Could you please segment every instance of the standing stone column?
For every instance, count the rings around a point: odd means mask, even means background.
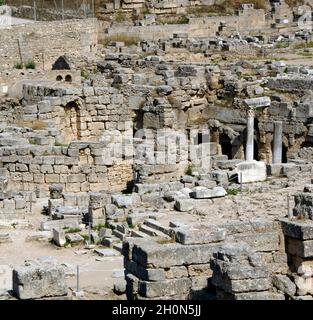
[[[246,152],[246,161],[253,161],[254,153],[254,111],[250,109],[248,112],[247,129],[247,133]]]
[[[274,130],[273,149],[273,162],[274,164],[278,163],[282,163],[282,121],[275,121],[274,124]]]

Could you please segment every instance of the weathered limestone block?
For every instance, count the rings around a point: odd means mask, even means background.
[[[238,179],[239,183],[247,183],[252,182],[265,181],[266,179],[266,172],[267,172],[265,163],[260,161],[247,161],[239,163],[236,167],[236,171],[238,174]]]
[[[174,204],[175,209],[181,212],[185,212],[190,211],[194,208],[194,200],[188,199],[177,199],[175,202],[175,206]]]
[[[165,268],[169,268],[173,266],[178,266],[194,264],[202,264],[209,263],[214,251],[221,245],[218,244],[209,244],[188,246],[172,243],[162,245],[155,243],[150,243],[149,240],[143,239],[136,239],[130,248],[128,238],[123,244],[124,255],[131,255],[130,259],[135,261],[144,267]]]
[[[143,267],[139,264],[124,257],[124,266],[126,270],[126,271],[131,273],[137,277],[143,280],[150,281],[161,281],[166,280],[166,274],[165,270],[160,268],[154,269],[145,268]]]
[[[12,290],[12,268],[8,265],[0,265],[0,296],[6,294],[7,292]]]
[[[295,195],[294,198],[295,202],[295,206],[293,210],[293,214],[302,218],[309,219],[313,220],[313,193],[306,192],[302,192]]]
[[[283,175],[285,175],[287,177],[295,176],[300,171],[300,167],[293,163],[285,163],[281,165],[283,166],[282,167]]]
[[[142,296],[150,298],[157,297],[171,296],[179,294],[188,293],[191,287],[191,280],[188,278],[183,278],[179,279],[174,279],[156,282],[150,282],[139,280],[138,289],[138,293]]]
[[[276,288],[286,294],[291,297],[295,295],[296,291],[296,286],[290,279],[290,278],[285,275],[274,275],[273,278],[273,283]]]
[[[313,221],[307,220],[301,220],[291,221],[285,218],[280,219],[280,220],[285,237],[286,236],[300,240],[313,240]]]
[[[218,299],[240,299],[239,294],[249,293],[245,297],[252,300],[254,295],[259,292],[269,292],[272,288],[272,281],[269,270],[262,262],[261,255],[256,253],[247,245],[243,243],[233,244],[227,243],[218,250],[214,255],[214,259],[211,260],[211,268],[213,269],[212,284],[217,287],[217,288],[220,293],[216,294]],[[242,295],[241,298],[245,298]]]
[[[191,277],[198,276],[202,276],[211,277],[213,273],[212,269],[211,268],[210,264],[199,264],[195,265],[190,265],[187,267],[189,276]]]
[[[237,293],[261,291],[265,291],[270,289],[272,285],[271,279],[269,278],[252,279],[234,280],[227,279],[220,277],[219,277],[214,273],[213,272],[212,282],[214,285],[222,289],[226,292],[231,293]]]
[[[225,240],[226,235],[226,231],[225,229],[214,226],[199,225],[198,227],[183,227],[179,229],[176,233],[176,241],[185,245],[196,244],[204,244],[218,242]]]
[[[62,296],[67,295],[67,288],[64,269],[51,260],[39,260],[28,263],[23,266],[17,267],[13,270],[13,289],[16,296],[20,299],[39,299],[45,297]]]
[[[184,266],[180,266],[182,267],[173,267],[168,270],[165,271],[165,275],[166,279],[175,279],[184,278],[188,278],[188,272],[186,267]]]
[[[234,297],[235,300],[285,300],[285,298],[284,294],[281,294],[269,291],[264,291],[260,292],[251,292],[235,294]]]
[[[139,196],[135,194],[129,196],[119,195],[113,195],[112,198],[112,202],[119,208],[126,208],[135,207],[140,204],[140,196]]]
[[[262,251],[266,252],[277,251],[279,250],[279,247],[280,241],[278,232],[262,232],[264,233],[245,235],[234,235],[233,238],[236,241],[243,242],[250,246],[253,250],[258,251]]]
[[[297,295],[302,296],[309,294],[309,295],[313,295],[313,278],[304,278],[296,275],[294,278],[296,287],[297,287]]]
[[[190,195],[191,198],[200,199],[207,199],[219,197],[223,197],[227,194],[226,190],[222,187],[216,187],[212,189],[208,189],[204,187],[199,186],[192,189],[193,191]]]
[[[61,185],[53,185],[49,187],[50,194],[50,198],[53,199],[60,199],[62,198],[63,186]]]
[[[84,238],[80,235],[77,233],[67,233],[65,237],[67,241],[68,241],[72,244],[79,244],[84,243]]]
[[[64,230],[60,230],[53,228],[53,239],[56,245],[57,245],[61,247],[63,247],[66,243],[65,234]]]

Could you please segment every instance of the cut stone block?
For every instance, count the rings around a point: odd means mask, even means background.
[[[16,296],[20,299],[37,299],[45,297],[63,296],[67,294],[68,288],[66,284],[64,268],[61,267],[50,261],[42,261],[38,260],[36,261],[24,266],[16,267],[13,271],[13,289]]]
[[[236,171],[238,174],[238,179],[239,183],[245,183],[256,182],[265,181],[267,177],[266,171],[266,165],[264,162],[256,161],[247,161],[239,163],[236,167]]]
[[[194,207],[194,201],[189,199],[178,199],[180,200],[176,200],[175,205],[174,204],[175,209],[181,212],[186,212],[191,211]]]
[[[176,233],[176,241],[185,245],[196,244],[202,244],[218,242],[224,240],[226,236],[226,231],[225,229],[209,226],[203,225],[202,227],[201,224],[198,228],[194,227],[184,227],[179,229]]]
[[[199,186],[192,189],[194,191],[190,194],[191,198],[200,199],[209,199],[219,197],[223,197],[227,194],[226,190],[222,187],[216,187],[212,189],[208,189],[204,187]]]

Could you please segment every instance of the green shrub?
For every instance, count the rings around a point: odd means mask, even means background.
[[[281,42],[277,44],[276,43],[276,48],[287,48],[291,45],[287,42]]]
[[[109,35],[99,41],[99,43],[103,45],[103,46],[107,46],[110,42],[124,42],[125,46],[137,45],[138,42],[140,42],[140,38],[137,36],[129,35],[125,33],[118,33],[120,34],[113,35]]]
[[[227,190],[227,194],[229,195],[233,195],[235,196],[241,192],[241,189],[239,188],[230,188],[228,189]]]
[[[56,140],[55,142],[55,146],[60,147],[66,147],[69,145],[59,142],[61,141]]]
[[[186,175],[192,176],[192,171],[193,173],[192,166],[189,165],[185,172]]]
[[[14,66],[15,69],[23,69],[23,64],[21,62],[17,62]]]
[[[100,224],[93,226],[92,230],[93,229],[95,231],[99,231],[104,228],[106,229],[110,229],[109,225],[107,223],[105,224]]]
[[[77,233],[81,231],[80,228],[70,228],[66,230],[66,233]]]
[[[313,41],[311,41],[307,43],[305,42],[298,43],[294,45],[294,49],[302,49],[309,48],[313,48]]]
[[[28,69],[35,69],[36,67],[36,63],[32,60],[29,61],[25,63],[25,68]]]

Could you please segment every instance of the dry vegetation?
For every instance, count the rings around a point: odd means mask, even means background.
[[[247,3],[253,3],[255,8],[258,9],[265,9],[267,4],[268,4],[268,1],[264,0],[252,0],[248,1],[244,0],[235,0],[229,1],[225,0],[219,4],[211,5],[202,5],[188,8],[187,10],[188,14],[201,15],[220,15],[228,13],[232,13],[236,10],[240,8],[241,4]]]
[[[109,35],[99,41],[99,43],[105,46],[106,46],[111,42],[124,42],[126,46],[137,45],[138,42],[140,42],[140,38],[137,36],[135,36],[129,35],[125,33],[122,33],[114,35]]]

